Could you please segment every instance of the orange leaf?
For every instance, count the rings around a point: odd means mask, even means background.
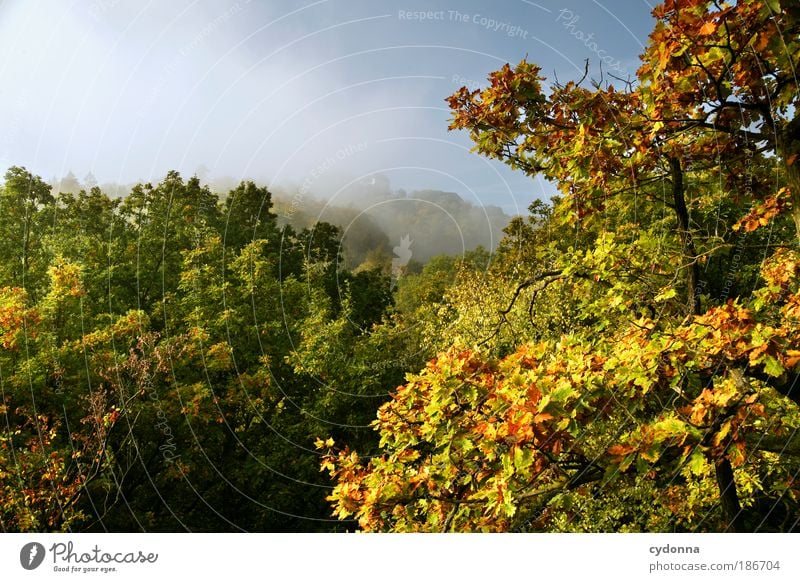
[[[626,455],[634,451],[634,447],[630,445],[617,444],[612,446],[608,450],[608,454],[615,456],[621,456]]]
[[[709,21],[704,24],[699,30],[698,32],[700,36],[707,36],[714,33],[717,27],[715,22]]]
[[[800,361],[800,351],[796,350],[786,350],[786,357],[784,361],[784,367],[791,369],[795,367]]]

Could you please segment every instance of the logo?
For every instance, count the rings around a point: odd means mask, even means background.
[[[403,268],[407,266],[413,254],[410,247],[413,242],[410,238],[410,235],[407,234],[401,238],[399,245],[393,248],[393,252],[396,256],[392,258],[391,265],[392,289],[403,272]]]
[[[23,546],[20,552],[20,562],[23,568],[27,570],[33,570],[40,566],[45,557],[45,549],[42,544],[35,542],[30,542]]]

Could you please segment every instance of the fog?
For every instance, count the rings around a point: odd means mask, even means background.
[[[325,187],[318,193],[304,184],[275,185],[271,189],[271,211],[277,215],[278,223],[298,231],[312,229],[320,222],[328,222],[340,228],[343,266],[353,269],[379,267],[390,270],[392,258],[399,245],[407,255],[403,265],[422,265],[435,255],[459,256],[480,247],[490,251],[495,249],[511,217],[498,206],[481,203],[477,196],[471,201],[456,193],[429,189],[409,192],[393,188],[389,178],[381,173],[365,178],[351,178],[334,190]],[[80,179],[70,172],[67,176],[50,182],[53,194],[76,194],[96,186],[112,197],[125,197],[135,184],[99,183],[92,173]],[[233,177],[211,178],[205,171],[196,173],[203,184],[222,199],[240,183]]]
[[[550,76],[575,77],[588,57],[598,64],[600,53],[613,56],[616,74],[632,72],[645,35],[649,8],[642,2],[584,2],[569,14],[556,2],[428,2],[419,7],[405,2],[324,0],[309,2],[229,0],[221,2],[183,0],[167,3],[102,0],[70,4],[54,0],[7,0],[0,5],[0,102],[0,168],[21,165],[53,182],[71,172],[81,178],[91,173],[101,185],[157,180],[171,169],[217,182],[253,179],[274,189],[294,190],[328,200],[347,199],[349,185],[385,175],[396,190],[454,192],[471,204],[499,206],[506,214],[524,213],[531,200],[548,197],[554,189],[470,153],[468,136],[446,131],[450,114],[443,99],[463,85],[480,86],[489,71],[526,56],[540,63]]]

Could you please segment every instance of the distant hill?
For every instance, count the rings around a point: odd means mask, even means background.
[[[386,181],[371,178],[374,182],[359,182],[330,202],[278,189],[274,193],[275,211],[280,221],[296,228],[307,228],[317,221],[326,221],[341,227],[344,233],[343,244],[346,262],[352,268],[360,264],[370,252],[379,249],[391,258],[393,248],[405,238],[412,240],[409,248],[414,261],[424,263],[433,256],[442,254],[459,255],[480,246],[489,250],[494,250],[511,218],[500,207],[492,205],[477,206],[465,200],[456,193],[436,190],[421,190],[408,193],[402,190],[390,191]]]

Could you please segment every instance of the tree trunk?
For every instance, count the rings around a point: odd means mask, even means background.
[[[798,243],[800,246],[800,115],[796,115],[792,121],[787,124],[781,134],[777,149],[782,160],[786,176],[786,184],[790,191],[792,206],[791,213],[795,224]]]
[[[681,162],[677,159],[671,157],[670,161],[672,184],[673,200],[682,247],[684,261],[688,263],[686,279],[687,287],[688,310],[691,314],[698,315],[702,313],[699,294],[699,269],[697,263],[697,255],[691,232],[688,211],[685,200],[685,187]]]
[[[732,466],[727,458],[723,458],[715,461],[715,470],[718,487],[720,491],[720,501],[724,515],[726,516],[728,523],[726,531],[735,532],[745,532],[742,522],[744,515],[741,509],[736,488]]]
[[[690,314],[699,315],[703,312],[700,297],[701,284],[696,251],[691,232],[688,210],[685,199],[685,187],[681,162],[676,158],[670,158],[673,200],[683,252],[683,261],[688,264],[686,277],[688,307]],[[727,530],[737,532],[742,531],[742,513],[732,467],[728,458],[715,460],[716,477],[720,493],[720,501],[723,511],[728,523]]]

